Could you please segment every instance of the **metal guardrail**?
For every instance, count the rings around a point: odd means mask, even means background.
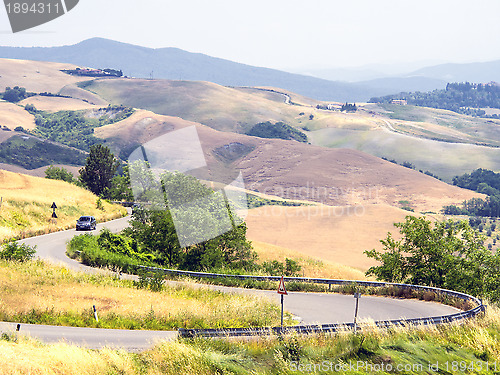
[[[426,291],[474,302],[477,306],[469,310],[453,314],[443,316],[381,321],[374,321],[374,325],[380,328],[386,328],[398,326],[423,325],[434,325],[454,322],[474,317],[486,311],[486,307],[480,299],[464,293],[433,287],[407,284],[369,281],[295,277],[284,277],[284,281],[332,285],[356,285],[368,287],[394,287],[422,291]],[[235,328],[219,329],[179,329],[179,337],[193,337],[197,336],[210,337],[250,336],[291,333],[309,334],[323,332],[335,332],[355,329],[355,323],[341,323],[337,324],[309,325],[300,326],[280,327]],[[234,275],[176,270],[155,267],[137,266],[142,269],[179,276],[186,276],[198,278],[234,278],[242,280],[269,281],[278,281],[282,278],[278,276],[266,276]],[[356,328],[363,329],[363,324],[356,324]]]
[[[178,332],[180,337],[188,338],[197,337],[215,337],[258,336],[277,334],[275,335],[294,333],[304,334],[325,333],[332,333],[342,331],[352,330],[356,327],[358,329],[362,329],[368,325],[349,323],[339,323],[335,324],[309,325],[298,326],[280,327],[235,328],[219,329],[188,329],[180,328]],[[482,305],[468,311],[445,316],[422,318],[404,319],[384,321],[376,321],[372,324],[379,328],[385,328],[421,325],[433,325],[449,323],[473,317],[485,311],[486,306]]]

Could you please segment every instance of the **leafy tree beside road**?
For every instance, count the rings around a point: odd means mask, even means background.
[[[493,253],[484,247],[483,243],[484,239],[479,233],[471,228],[468,222],[454,222],[450,220],[433,224],[424,218],[407,216],[405,222],[394,224],[401,232],[401,239],[397,240],[389,233],[385,239],[380,241],[384,247],[382,252],[376,250],[364,251],[367,256],[379,261],[382,265],[372,267],[367,271],[367,275],[374,275],[377,279],[386,281],[433,286],[463,292],[482,297],[486,297],[495,302],[500,301],[500,281],[498,277],[500,269],[500,253]]]
[[[118,168],[120,163],[111,152],[109,148],[100,144],[92,145],[85,166],[80,170],[80,181],[91,191],[95,194],[102,197],[107,197],[109,190],[112,186],[112,181]]]
[[[136,240],[141,247],[154,254],[156,261],[163,265],[173,266],[189,270],[207,270],[215,268],[241,268],[248,269],[253,267],[254,255],[250,244],[246,239],[246,226],[244,222],[234,224],[233,228],[228,231],[221,230],[214,233],[223,233],[213,238],[209,233],[217,226],[224,222],[223,217],[229,213],[226,206],[216,204],[216,195],[214,191],[201,183],[196,178],[180,173],[164,173],[162,177],[162,193],[158,196],[146,193],[148,200],[157,203],[165,202],[163,194],[169,197],[168,206],[161,209],[149,209],[149,204],[145,204],[144,208],[134,212],[131,224],[130,236]],[[199,234],[205,239],[189,246],[181,247],[179,237],[187,234],[192,236],[193,232]],[[143,170],[141,181],[149,181],[146,185],[151,184],[151,170]],[[129,167],[134,169],[134,181],[137,177],[138,170],[136,164]]]
[[[69,243],[72,248],[81,251],[81,260],[91,265],[103,265],[133,272],[132,264],[146,264],[197,271],[204,271],[218,269],[239,269],[250,270],[256,267],[256,255],[253,251],[250,243],[246,238],[246,224],[234,217],[233,226],[216,232],[211,231],[222,223],[221,216],[228,215],[228,206],[215,204],[216,193],[193,177],[178,173],[166,173],[162,175],[161,184],[155,180],[150,169],[140,163],[132,163],[127,167],[137,188],[144,188],[144,193],[135,198],[142,205],[133,211],[130,227],[124,230],[118,235],[102,234],[88,238],[76,237]],[[200,240],[181,247],[179,236],[194,234],[201,233]],[[165,204],[167,195],[170,200]],[[217,234],[204,236],[208,233]]]

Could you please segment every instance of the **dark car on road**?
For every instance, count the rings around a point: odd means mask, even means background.
[[[79,230],[92,230],[96,229],[96,219],[92,216],[81,216],[77,221],[76,228],[77,232]]]

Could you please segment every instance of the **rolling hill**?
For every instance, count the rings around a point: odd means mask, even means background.
[[[96,109],[101,107],[79,99],[72,98],[58,97],[52,97],[42,96],[36,95],[23,100],[19,102],[19,105],[25,106],[28,104],[34,105],[36,109],[44,111],[57,112],[57,111],[72,110]]]
[[[315,109],[316,101],[289,93],[292,103],[287,104],[283,94],[277,91],[268,91],[246,88],[230,88],[206,82],[192,82],[159,80],[101,79],[86,85],[87,89],[103,97],[107,101],[126,104],[136,107],[150,107],[154,112],[169,114],[165,116],[140,110],[131,118],[115,124],[95,129],[96,136],[106,139],[109,145],[124,157],[137,145],[179,127],[203,123],[227,131],[245,131],[258,122],[271,120],[287,122],[294,126],[309,129],[309,136],[323,130],[366,131],[375,134],[386,133],[392,136],[401,136],[383,129],[385,119],[389,118],[399,130],[404,124],[396,124],[384,111],[368,107],[352,114]],[[208,163],[213,166],[212,171],[223,170],[229,163],[214,150],[232,143],[246,144],[251,152],[236,159],[233,165],[244,170],[248,183],[253,185],[257,191],[280,195],[276,187],[285,186],[289,191],[303,187],[309,182],[315,182],[317,191],[327,187],[327,198],[315,199],[323,203],[339,205],[357,203],[352,197],[371,187],[382,187],[381,201],[391,205],[408,197],[414,197],[415,208],[422,210],[435,210],[451,201],[460,202],[465,196],[463,192],[444,193],[447,197],[438,205],[430,202],[436,199],[441,201],[444,184],[434,179],[356,151],[316,147],[291,141],[284,141],[255,138],[229,132],[221,132],[200,125],[200,134],[202,141],[210,151],[206,156]],[[36,73],[37,62],[22,62],[26,70],[32,72],[31,84],[41,87],[49,81],[54,88],[75,87],[73,83],[66,81],[67,76],[59,72],[60,64],[43,63],[44,73]],[[63,105],[83,105],[81,101],[64,100],[57,98],[49,103],[47,99],[34,97],[27,100],[38,100],[39,105],[50,105],[57,110]],[[1,60],[8,68],[21,63],[10,60]],[[407,135],[418,144],[424,144],[418,135]],[[20,107],[8,104],[21,114],[28,114]],[[346,194],[338,194],[341,190],[355,193],[349,199]],[[419,197],[419,190],[426,185],[424,198]],[[398,180],[396,189],[389,181],[394,178]],[[374,203],[374,199],[363,197],[362,201]],[[2,79],[12,79],[13,70]]]
[[[197,53],[192,53],[176,48],[165,48],[153,49],[100,38],[92,38],[70,46],[20,48],[22,47],[0,47],[0,57],[14,59],[45,61],[54,61],[62,63],[68,63],[85,67],[122,69],[126,76],[142,78],[156,78],[176,80],[208,81],[227,86],[267,86],[278,87],[320,100],[339,101],[365,101],[374,96],[393,94],[394,83],[381,85],[377,82],[352,83],[328,80],[271,69],[246,65]],[[402,80],[396,88],[406,91],[420,87],[408,81]]]
[[[330,205],[355,205],[383,203],[395,206],[402,200],[410,200],[412,205],[419,211],[436,211],[449,202],[457,202],[477,196],[475,193],[457,188],[413,170],[408,169],[358,151],[346,149],[332,149],[310,145],[299,142],[274,139],[265,139],[227,132],[218,131],[211,128],[175,117],[158,115],[148,111],[137,111],[134,115],[123,121],[96,129],[94,135],[104,139],[117,153],[134,148],[165,133],[190,126],[196,126],[209,169],[203,171],[203,179],[214,180],[235,177],[238,170],[242,171],[247,189],[291,199],[307,200]],[[234,148],[240,144],[241,154],[226,161],[217,150]],[[234,168],[233,172],[226,172]]]
[[[39,62],[22,63],[31,72],[30,84],[41,89],[58,90],[73,98],[50,98],[35,96],[19,104],[32,103],[46,110],[93,107],[88,101],[127,105],[151,110],[138,109],[133,115],[121,121],[94,129],[94,135],[102,140],[124,159],[139,145],[175,130],[196,126],[208,167],[195,171],[201,179],[230,183],[241,170],[247,188],[267,195],[315,202],[320,205],[286,208],[273,206],[275,211],[266,211],[269,207],[250,211],[248,218],[249,237],[254,240],[301,252],[306,256],[325,259],[363,269],[369,266],[362,251],[377,246],[380,238],[408,213],[402,207],[410,208],[418,212],[438,212],[443,205],[461,202],[481,195],[449,185],[425,175],[356,150],[320,147],[299,142],[252,137],[242,134],[260,121],[283,121],[307,133],[313,142],[321,143],[317,135],[326,131],[367,132],[357,142],[376,134],[409,138],[421,145],[430,140],[424,138],[431,126],[437,135],[476,141],[479,136],[456,129],[452,131],[442,121],[438,124],[419,121],[418,114],[404,113],[393,108],[361,107],[355,114],[315,108],[321,102],[280,89],[266,88],[232,88],[206,82],[128,79],[99,79],[78,87],[76,82],[60,81],[59,64],[52,65],[53,72],[35,73]],[[4,107],[29,116],[19,121],[29,123],[34,119],[20,105],[8,104]],[[1,142],[14,135],[13,131],[0,131]],[[368,234],[351,240],[360,227]],[[378,150],[392,150],[382,140]],[[433,152],[435,159],[441,150],[438,146]],[[0,60],[0,64],[12,64],[11,60]],[[42,174],[44,169],[35,169],[32,173]],[[389,130],[387,121],[392,122],[394,130]],[[334,246],[331,238],[338,238]],[[406,129],[407,134],[397,134]],[[309,241],[314,245],[306,246]]]
[[[87,80],[89,78],[72,76],[59,71],[63,69],[75,69],[75,65],[60,63],[37,61],[31,61],[11,59],[1,59],[0,89],[3,93],[5,87],[14,87],[16,86],[25,87],[28,92],[45,92],[58,93],[64,86],[76,83],[82,81]]]
[[[140,110],[126,120],[96,129],[95,135],[101,138],[118,153],[130,150],[163,134],[191,126],[196,126],[208,167],[195,171],[198,177],[208,180],[222,180],[229,184],[241,170],[247,189],[278,197],[319,203],[319,205],[294,207],[268,206],[250,210],[246,219],[249,239],[297,251],[307,257],[338,263],[364,270],[373,264],[362,252],[368,249],[381,247],[379,241],[389,231],[394,232],[393,222],[401,221],[410,213],[400,207],[408,206],[419,212],[439,212],[443,205],[481,196],[473,192],[454,187],[413,170],[408,169],[355,150],[322,148],[293,141],[258,138],[234,133],[218,131],[208,127],[176,117],[158,115],[152,112]],[[222,150],[232,150],[235,152],[223,154]]]
[[[178,117],[191,121],[201,123],[222,131],[245,133],[256,123],[267,121],[276,122],[281,121],[296,127],[307,134],[311,143],[321,146],[356,149],[380,157],[411,162],[419,169],[430,172],[450,182],[452,177],[483,167],[500,171],[500,159],[498,155],[500,142],[499,121],[476,118],[447,111],[419,107],[392,105],[361,105],[356,113],[346,113],[317,109],[316,105],[324,103],[288,94],[295,105],[286,104],[278,88],[273,92],[225,87],[206,82],[159,81],[118,79],[120,80],[96,80],[86,88],[112,103],[148,109],[156,113]]]
[[[73,98],[57,98],[36,96],[24,100],[21,105],[30,103],[46,110],[78,109],[111,104],[123,104],[206,125],[222,131],[245,133],[257,123],[269,121],[273,123],[280,121],[289,124],[306,133],[310,142],[316,145],[337,148],[350,148],[401,162],[410,162],[423,171],[429,171],[449,182],[453,176],[469,172],[480,167],[500,171],[500,160],[497,147],[500,143],[498,120],[479,119],[450,112],[419,107],[390,105],[360,105],[356,114],[315,108],[327,103],[308,98],[288,91],[274,88],[246,88],[226,87],[207,82],[127,79],[101,79],[85,84],[85,89],[78,87],[75,78],[60,72],[61,64],[57,64],[0,59],[4,82],[16,83],[20,80],[15,68],[21,66],[26,75],[28,88],[57,91]],[[8,103],[0,103],[0,125],[12,128],[22,126],[27,129],[34,128],[33,117],[19,106]],[[120,146],[121,156],[125,158],[130,150]]]
[[[189,121],[199,122],[219,130],[245,133],[250,130],[252,126],[260,122],[271,121],[275,122],[280,121],[299,126],[303,121],[305,125],[309,123],[309,116],[314,113],[314,108],[310,106],[292,106],[286,104],[282,94],[252,89],[245,89],[226,87],[208,82],[129,79],[114,79],[112,80],[96,80],[85,88],[98,95],[110,103],[145,109],[160,114],[179,117]]]
[[[35,122],[34,116],[27,112],[23,108],[12,103],[0,101],[0,128],[13,130],[20,126],[27,130],[31,130],[35,128]]]

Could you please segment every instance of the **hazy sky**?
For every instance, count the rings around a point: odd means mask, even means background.
[[[419,61],[440,62],[468,62],[500,59],[500,0],[299,0],[176,0],[80,0],[79,4],[69,13],[49,23],[21,33],[12,34],[5,9],[0,8],[0,45],[19,46],[51,46],[76,43],[87,38],[100,37],[151,47],[176,47],[192,52],[198,52],[247,64],[282,69],[358,66],[369,64]]]

